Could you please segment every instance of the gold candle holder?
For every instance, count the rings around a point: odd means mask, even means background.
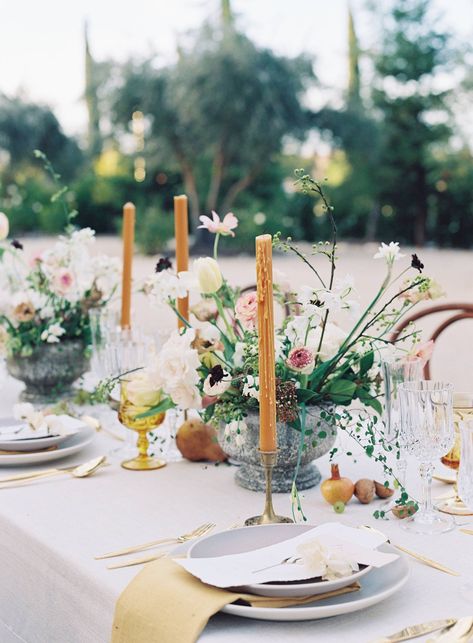
[[[272,473],[277,461],[277,451],[272,451],[266,452],[260,451],[261,460],[265,473],[265,505],[262,515],[254,516],[245,521],[246,526],[283,523],[291,523],[294,521],[290,518],[276,515],[273,507],[272,498]]]

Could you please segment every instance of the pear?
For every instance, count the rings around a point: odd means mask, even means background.
[[[214,462],[227,460],[227,456],[220,447],[217,441],[217,434],[214,428],[198,419],[188,419],[178,429],[176,437],[176,444],[183,457],[191,461],[201,461],[205,460]]]

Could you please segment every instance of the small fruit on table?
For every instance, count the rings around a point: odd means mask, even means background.
[[[345,505],[351,498],[354,491],[354,484],[350,479],[340,476],[339,468],[338,464],[331,464],[331,477],[323,481],[321,485],[321,492],[324,498],[329,504],[334,505],[339,501]]]
[[[375,495],[375,484],[373,480],[365,479],[361,479],[356,482],[354,492],[356,496],[360,503],[365,504],[370,503],[373,499]]]
[[[336,513],[340,514],[344,512],[345,508],[345,504],[343,502],[339,501],[338,501],[334,503],[333,508],[335,512]]]
[[[216,431],[212,426],[206,424],[198,419],[188,419],[179,428],[176,437],[176,444],[183,457],[192,461],[206,461],[219,462],[224,461],[228,458],[217,442]]]

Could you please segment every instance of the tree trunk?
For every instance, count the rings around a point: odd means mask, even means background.
[[[216,151],[212,166],[212,170],[209,189],[206,204],[207,214],[216,209],[218,197],[225,168],[225,162],[223,148],[223,143],[221,143]]]
[[[380,213],[380,206],[378,201],[375,201],[368,215],[365,233],[365,241],[370,242],[375,241],[377,233],[378,224]]]
[[[248,187],[253,181],[259,173],[261,166],[257,165],[244,176],[234,183],[229,189],[227,193],[223,199],[221,205],[221,209],[222,213],[227,213],[231,208],[238,194]]]
[[[419,164],[416,168],[416,207],[414,229],[414,239],[416,246],[422,247],[425,245],[426,237],[426,229],[428,213],[428,193],[425,166]]]

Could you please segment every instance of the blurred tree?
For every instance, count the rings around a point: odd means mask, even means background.
[[[439,29],[429,15],[429,0],[395,0],[387,19],[381,52],[375,58],[377,77],[373,95],[375,105],[382,115],[382,135],[379,165],[379,195],[383,213],[394,218],[403,240],[421,245],[425,244],[429,210],[429,199],[435,190],[428,178],[433,162],[432,151],[434,146],[447,141],[451,133],[448,125],[447,92],[436,89],[436,74],[446,68],[450,56],[448,35]],[[384,221],[385,228],[393,225],[388,221]]]
[[[98,92],[98,84],[99,80],[97,70],[97,66],[91,54],[88,36],[88,26],[85,22],[84,29],[85,59],[85,99],[88,117],[88,129],[87,144],[89,157],[93,159],[97,158],[101,153],[103,144],[100,126],[100,116]]]
[[[83,159],[81,151],[75,140],[65,135],[57,119],[49,108],[45,106],[27,102],[20,98],[10,98],[0,95],[0,149],[6,152],[8,156],[8,163],[3,173],[4,180],[9,178],[13,179],[16,171],[24,164],[31,164],[33,157],[33,149],[41,149],[56,167],[60,169],[60,173],[68,180],[76,174]]]
[[[113,107],[114,121],[127,128],[132,113],[139,108],[149,120],[149,138],[153,143],[147,146],[148,153],[176,163],[182,174],[185,190],[190,199],[193,228],[197,228],[200,212],[216,209],[224,213],[231,209],[238,196],[254,182],[274,155],[281,151],[284,139],[289,136],[302,136],[307,124],[301,97],[306,87],[314,78],[310,62],[302,57],[292,60],[280,57],[267,50],[257,48],[250,40],[234,29],[230,14],[224,23],[226,28],[205,26],[190,49],[181,50],[178,63],[157,70],[150,61],[138,65],[128,64],[123,71],[123,80]]]

